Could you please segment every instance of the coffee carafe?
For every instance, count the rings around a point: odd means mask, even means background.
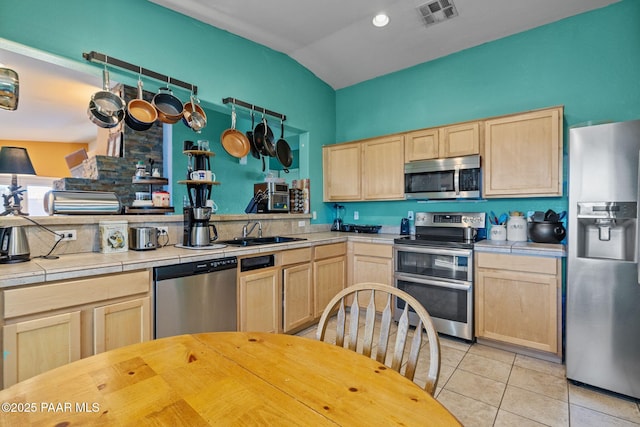
[[[345,213],[345,207],[341,205],[335,204],[334,203],[335,213],[335,217],[333,223],[331,227],[331,231],[340,231],[342,230],[343,222],[343,217]]]
[[[210,223],[210,219],[212,212],[211,207],[184,207],[184,227],[183,246],[199,247],[210,246],[218,237],[216,226]]]

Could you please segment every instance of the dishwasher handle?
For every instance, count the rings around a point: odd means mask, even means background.
[[[205,274],[213,272],[237,268],[238,262],[237,257],[226,257],[216,259],[178,264],[167,266],[163,266],[154,268],[153,273],[155,282],[162,280],[166,280],[176,278],[201,274]]]

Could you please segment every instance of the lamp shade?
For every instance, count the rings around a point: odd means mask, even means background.
[[[36,175],[35,171],[28,154],[26,148],[5,146],[0,148],[0,173],[13,174],[21,174]]]

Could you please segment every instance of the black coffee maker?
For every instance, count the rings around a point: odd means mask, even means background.
[[[212,245],[215,240],[217,240],[218,236],[216,226],[210,223],[210,219],[212,212],[211,207],[184,207],[184,222],[183,245],[191,247],[204,247]]]

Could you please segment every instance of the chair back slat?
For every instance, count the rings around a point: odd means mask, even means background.
[[[375,301],[375,291],[370,292],[370,299],[367,308],[366,312],[365,327],[363,339],[363,345],[362,354],[368,357],[372,356],[371,355],[375,323],[376,312]]]
[[[387,293],[387,301],[381,317],[380,324],[380,332],[377,350],[376,360],[381,363],[385,363],[387,353],[390,334],[390,330],[392,321],[392,311],[391,307],[392,295]]]
[[[376,329],[380,330],[378,344],[375,353],[375,360],[386,365],[399,372],[410,380],[417,381],[416,376],[417,371],[422,372],[420,353],[424,341],[422,333],[426,331],[426,338],[429,353],[427,378],[424,387],[427,392],[433,395],[436,388],[440,370],[440,347],[437,333],[428,312],[415,298],[403,291],[392,286],[378,283],[359,283],[344,289],[334,296],[325,309],[318,324],[317,336],[319,340],[324,340],[329,321],[338,306],[336,325],[336,345],[344,347],[345,333],[349,336],[348,349],[358,351],[358,336],[360,317],[360,306],[358,302],[358,295],[361,290],[371,293],[364,317],[364,335],[362,339],[362,354],[372,358],[373,341]],[[392,348],[388,345],[392,334],[394,302],[394,298],[399,298],[405,302],[403,310],[397,323],[396,338]],[[386,305],[380,314],[376,313],[375,293],[387,294]],[[419,320],[410,338],[411,329],[409,319],[410,308]],[[345,299],[353,295],[353,301],[349,307],[349,322],[347,331],[347,311]],[[388,351],[392,351],[390,366],[387,362]]]

